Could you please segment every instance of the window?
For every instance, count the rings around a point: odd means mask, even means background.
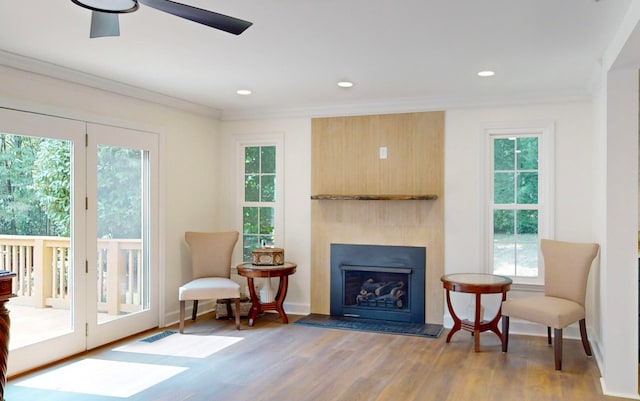
[[[539,258],[539,238],[548,238],[552,230],[550,192],[551,171],[550,142],[551,131],[548,127],[540,129],[508,129],[488,130],[490,161],[488,226],[489,248],[489,263],[492,273],[512,277],[516,283],[533,284],[542,284],[544,275]]]
[[[277,142],[266,141],[259,143],[239,143],[242,168],[242,188],[240,196],[242,223],[242,258],[244,262],[250,262],[252,257],[252,250],[264,244],[268,246],[275,246],[282,243],[282,236],[280,232],[282,225],[281,199],[282,195],[280,174],[282,173],[280,147]]]

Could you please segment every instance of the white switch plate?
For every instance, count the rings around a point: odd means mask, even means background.
[[[379,150],[379,158],[382,159],[387,159],[387,147],[380,147]]]

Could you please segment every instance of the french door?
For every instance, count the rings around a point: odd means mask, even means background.
[[[8,369],[9,375],[28,370],[155,326],[158,322],[157,243],[157,180],[158,140],[156,134],[0,108],[0,266],[0,270],[10,270],[16,273],[13,284],[14,297],[6,305],[10,312],[11,324]]]
[[[88,179],[87,192],[87,208],[90,212],[87,219],[87,237],[92,239],[87,248],[88,263],[87,286],[91,288],[87,301],[92,307],[87,319],[87,347],[92,348],[158,325],[157,292],[158,285],[157,262],[158,239],[157,232],[157,203],[158,140],[155,134],[96,124],[87,124],[87,175]]]

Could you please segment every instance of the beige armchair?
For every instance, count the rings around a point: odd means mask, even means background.
[[[590,243],[576,243],[547,240],[543,239],[540,244],[545,268],[545,289],[543,297],[536,296],[519,299],[506,300],[502,304],[503,352],[507,352],[509,336],[509,319],[512,317],[547,325],[547,332],[548,344],[551,345],[551,328],[554,328],[554,348],[555,370],[561,370],[562,364],[562,336],[564,328],[577,321],[579,325],[584,349],[588,356],[592,355],[588,339],[585,320],[585,299],[587,282],[590,268],[599,251],[599,245]]]
[[[220,299],[233,300],[235,304],[235,318],[236,328],[240,330],[240,285],[230,279],[231,260],[234,247],[238,238],[238,232],[227,232],[207,233],[189,232],[185,233],[185,239],[190,248],[192,259],[192,280],[179,288],[180,317],[179,330],[181,334],[184,330],[185,310],[186,301],[193,301],[192,321],[196,319],[198,300],[205,299]],[[230,304],[227,302],[228,316],[231,316]]]

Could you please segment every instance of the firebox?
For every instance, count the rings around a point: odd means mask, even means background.
[[[331,244],[330,299],[330,314],[336,316],[346,316],[405,322],[425,323],[425,281],[426,247],[371,245],[341,244]]]

